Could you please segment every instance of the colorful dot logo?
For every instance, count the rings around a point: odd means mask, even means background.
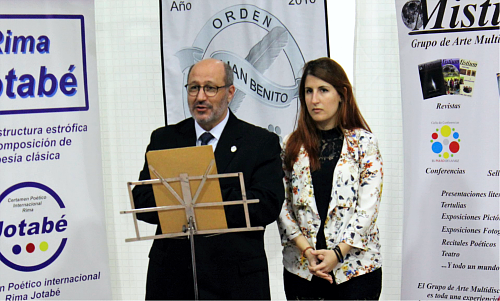
[[[438,129],[431,135],[431,150],[441,158],[448,159],[453,157],[460,149],[460,143],[459,134],[454,128],[450,128],[447,124]]]
[[[22,247],[22,246],[15,244],[12,248],[12,252],[14,255],[18,255],[21,254],[23,248]],[[31,243],[28,243],[25,248],[26,252],[28,253],[32,253],[36,251],[36,249],[35,244]],[[44,241],[39,244],[39,250],[43,252],[47,251],[49,247],[48,243]]]
[[[64,215],[65,204],[56,192],[49,187],[40,183],[32,182],[22,182],[8,188],[0,194],[0,264],[21,272],[31,272],[40,270],[50,265],[60,256],[64,249],[68,240],[66,231],[68,226],[68,222]],[[18,207],[30,207],[36,205],[36,214],[29,212],[19,214]],[[11,204],[28,204],[31,206],[19,206],[15,207]],[[38,201],[41,196],[44,201]]]

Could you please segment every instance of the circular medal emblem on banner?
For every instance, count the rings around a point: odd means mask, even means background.
[[[15,270],[25,272],[31,272],[43,269],[55,261],[63,251],[67,241],[65,233],[68,223],[65,217],[65,205],[56,192],[47,186],[36,182],[22,182],[7,188],[0,196],[0,261],[7,266]]]
[[[235,5],[224,9],[212,16],[201,29],[191,47],[179,51],[175,54],[179,60],[184,77],[184,85],[187,81],[187,76],[190,66],[199,61],[209,57],[218,59],[228,63],[232,67],[234,75],[234,84],[237,90],[233,99],[230,104],[230,109],[235,113],[245,101],[247,95],[269,108],[287,108],[298,95],[298,88],[303,66],[305,62],[297,43],[284,24],[269,12],[253,5]],[[242,41],[240,43],[221,45],[217,37],[224,33]],[[260,40],[250,41],[242,34],[257,31],[265,30],[265,34]],[[190,116],[189,109],[184,101],[184,111],[186,117]],[[287,84],[280,83],[285,78],[289,78]],[[283,72],[283,63],[289,66]],[[186,99],[186,91],[183,89],[183,99]]]

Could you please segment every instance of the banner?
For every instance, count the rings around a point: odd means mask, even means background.
[[[315,0],[303,0],[269,1],[263,0],[245,1],[223,0],[204,0],[180,1],[162,0],[162,41],[167,123],[172,124],[191,116],[187,103],[187,95],[184,86],[187,82],[189,67],[200,60],[212,57],[229,63],[234,72],[234,84],[237,89],[235,96],[230,104],[230,108],[239,118],[268,129],[282,137],[292,131],[295,124],[295,117],[298,110],[298,87],[304,63],[312,59],[328,56],[327,29],[325,1]]]
[[[104,215],[96,63],[94,9],[94,1],[58,0],[25,0],[7,1],[1,0],[0,22],[0,300],[52,299],[110,299],[111,295]]]
[[[405,165],[405,197],[403,242],[402,299],[496,300],[500,297],[499,270],[499,242],[500,228],[499,205],[500,190],[499,139],[499,87],[498,83],[500,34],[499,27],[500,4],[488,1],[406,0],[396,0],[400,49]]]

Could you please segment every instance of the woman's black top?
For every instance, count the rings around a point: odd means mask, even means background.
[[[343,144],[344,136],[339,128],[335,128],[327,131],[320,131],[321,140],[319,157],[321,168],[312,172],[312,181],[316,205],[321,219],[321,225],[317,237],[316,249],[326,249],[326,241],[324,233],[324,224],[326,220],[329,205],[331,200],[331,196],[333,179],[333,173],[339,159]]]

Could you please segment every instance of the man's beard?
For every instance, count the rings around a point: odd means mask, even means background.
[[[198,101],[194,102],[191,108],[191,114],[196,120],[200,125],[209,124],[210,124],[224,115],[228,107],[227,95],[221,100],[220,105],[216,110],[214,110],[214,106],[209,103],[208,101],[204,101],[202,102]],[[210,116],[206,117],[205,116],[207,115],[202,115],[206,118],[198,118],[193,112],[195,112],[195,109],[198,104],[201,104],[205,106],[211,112]]]

